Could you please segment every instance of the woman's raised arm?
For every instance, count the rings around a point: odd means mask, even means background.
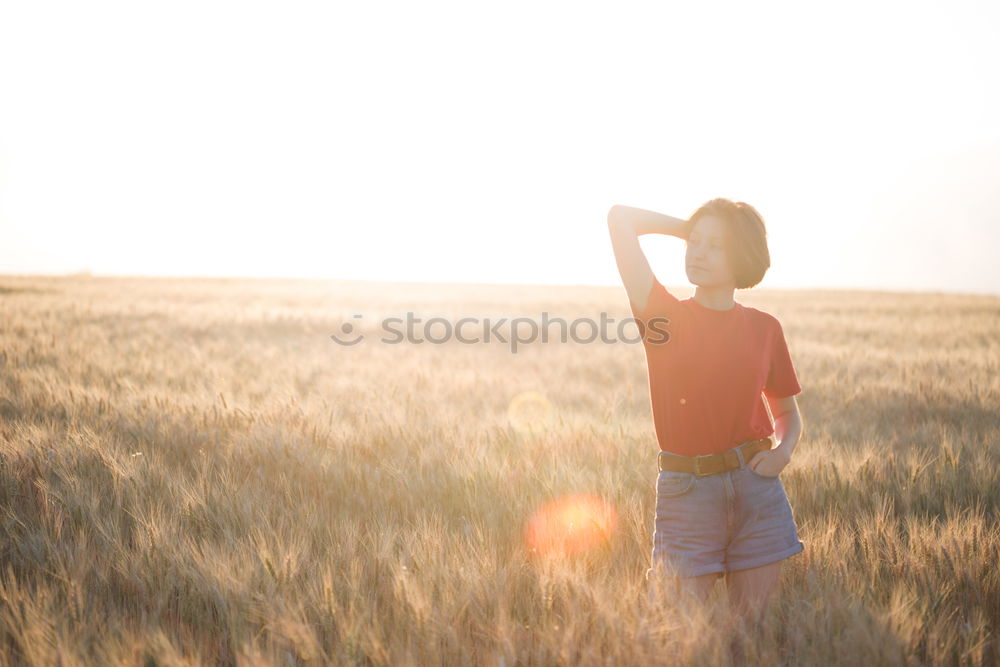
[[[645,310],[646,302],[653,284],[654,275],[638,241],[638,234],[663,234],[676,236],[683,239],[687,238],[689,227],[688,221],[652,211],[614,204],[608,212],[608,225],[617,265],[629,299],[641,311]]]

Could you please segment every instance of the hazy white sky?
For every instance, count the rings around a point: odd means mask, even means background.
[[[773,265],[760,287],[860,287],[1000,292],[1000,85],[1000,6],[994,2],[647,2],[360,3],[254,2],[30,2],[0,3],[0,273],[91,271],[104,274],[291,276],[362,279],[592,284],[619,283],[604,217],[612,203],[628,204],[685,217],[706,200],[721,195],[754,204],[767,221]],[[685,284],[682,241],[668,237],[642,237],[655,271],[664,284]]]

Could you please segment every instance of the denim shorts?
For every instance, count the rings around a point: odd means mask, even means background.
[[[686,577],[748,569],[772,563],[802,552],[805,547],[799,538],[791,506],[779,476],[765,476],[747,467],[740,450],[736,450],[741,464],[737,469],[700,477],[688,472],[659,471],[656,484],[656,508],[651,566],[645,574],[649,582],[666,575]]]

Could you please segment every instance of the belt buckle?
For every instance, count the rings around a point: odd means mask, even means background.
[[[706,473],[702,474],[700,467],[700,459],[709,458],[714,455],[699,455],[694,457],[694,466],[695,470],[694,474],[699,477],[703,476],[707,476],[714,473]]]

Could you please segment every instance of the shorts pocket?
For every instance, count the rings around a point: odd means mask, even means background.
[[[766,475],[756,472],[754,468],[753,468],[748,465],[747,470],[754,476],[761,479],[768,480],[775,480],[780,478],[780,474],[774,476]]]
[[[680,496],[690,491],[694,484],[696,477],[694,473],[671,471],[659,471],[657,479],[657,484],[656,489],[658,498],[666,498]]]

